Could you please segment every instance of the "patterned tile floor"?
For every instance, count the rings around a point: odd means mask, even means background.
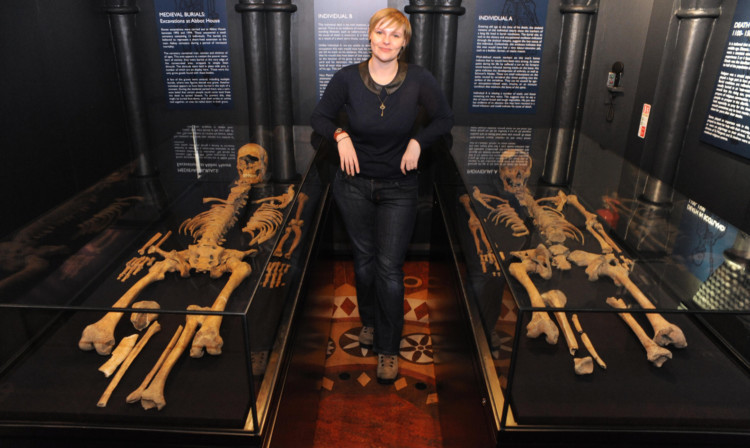
[[[399,361],[399,377],[393,385],[380,385],[375,377],[377,355],[359,345],[358,334],[361,327],[357,306],[353,268],[350,262],[340,262],[336,264],[335,287],[335,302],[324,377],[322,384],[314,447],[401,447],[406,440],[412,448],[442,447],[439,422],[429,323],[430,299],[428,293],[429,263],[420,261],[412,261],[405,264],[405,296],[404,311],[405,321]]]

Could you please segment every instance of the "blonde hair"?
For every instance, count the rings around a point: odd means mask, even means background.
[[[407,17],[400,10],[393,8],[385,8],[376,12],[371,18],[369,22],[369,26],[368,35],[372,33],[379,24],[385,27],[389,25],[403,26],[404,31],[404,46],[408,45],[412,32],[411,25]]]

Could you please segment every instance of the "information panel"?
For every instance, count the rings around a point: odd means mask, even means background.
[[[163,77],[167,94],[167,105],[174,109],[229,109],[233,107],[230,67],[226,4],[224,0],[193,0],[188,2],[179,0],[155,0],[154,3],[161,47]]]
[[[710,109],[707,116],[705,125],[701,140],[720,148],[750,159],[750,2],[737,2],[735,13],[723,60],[715,87]]]
[[[192,125],[184,128],[175,134],[172,141],[174,150],[174,155],[177,173],[201,178],[205,176],[212,178],[233,179],[237,177],[236,166],[236,149],[241,143],[237,141],[235,129],[233,125]]]
[[[535,113],[542,54],[542,48],[547,9],[547,0],[477,0],[476,6],[474,50],[470,112],[513,113]]]
[[[388,6],[386,0],[380,0],[363,2],[347,0],[315,0],[314,6],[316,46],[316,69],[318,84],[318,97],[320,98],[333,75],[342,67],[366,60],[370,57],[370,49],[368,37],[369,19],[377,11]]]
[[[516,149],[528,153],[530,149],[532,137],[532,128],[522,127],[487,127],[473,126],[469,128],[467,157],[466,164],[466,174],[470,176],[475,175],[484,176],[488,175],[493,176],[499,174],[499,159],[503,152],[510,149]]]
[[[680,222],[677,244],[675,244],[674,256],[681,257],[687,268],[701,281],[706,281],[711,273],[724,261],[723,252],[732,246],[737,235],[737,229],[727,223],[701,205],[692,200],[688,200]]]

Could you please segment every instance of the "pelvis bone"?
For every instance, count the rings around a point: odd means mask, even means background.
[[[153,264],[146,275],[138,281],[114,304],[113,308],[126,308],[150,284],[164,279],[167,272],[178,272],[183,277],[188,277],[192,271],[209,274],[211,278],[218,278],[229,272],[230,277],[211,307],[212,311],[223,311],[232,293],[250,274],[253,269],[242,259],[258,251],[254,249],[243,251],[223,248],[225,234],[237,223],[239,213],[245,208],[252,186],[264,179],[267,162],[267,154],[263,148],[255,144],[247,144],[239,149],[237,161],[238,179],[232,186],[227,199],[205,198],[204,202],[213,202],[210,209],[184,221],[180,227],[180,231],[193,237],[194,243],[184,250],[167,252],[154,245],[148,248],[148,254],[160,254],[164,259]],[[84,350],[96,349],[99,354],[109,354],[114,346],[114,330],[123,312],[110,312],[97,322],[86,327],[79,342],[79,347]],[[223,342],[219,334],[221,315],[211,315],[197,334],[191,350],[191,356],[201,356],[204,350],[211,354],[220,354]]]

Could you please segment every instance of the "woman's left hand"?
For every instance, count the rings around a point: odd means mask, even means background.
[[[407,171],[411,171],[417,169],[418,165],[419,158],[421,153],[421,148],[419,143],[415,140],[411,139],[408,144],[405,152],[402,158],[400,166],[402,173],[406,176]]]

